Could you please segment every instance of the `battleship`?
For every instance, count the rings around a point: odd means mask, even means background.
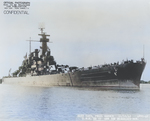
[[[50,42],[48,36],[43,30],[45,28],[40,28],[41,32],[42,33],[38,34],[42,38],[37,42],[41,42],[42,46],[38,49],[35,49],[32,53],[30,49],[30,54],[25,56],[21,66],[14,72],[11,76],[3,77],[2,82],[2,84],[14,84],[28,86],[52,87],[55,86],[77,87],[90,87],[102,89],[132,89],[139,90],[140,88],[140,80],[144,69],[146,64],[144,57],[139,60],[135,61],[131,60],[122,61],[120,64],[119,62],[113,63],[100,65],[80,68],[75,66],[63,65],[57,64],[54,58],[51,54],[51,50],[50,49],[47,45],[48,42]]]

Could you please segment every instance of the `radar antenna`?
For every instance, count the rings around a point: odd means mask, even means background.
[[[41,29],[41,34],[43,34],[43,29],[45,29],[45,27],[44,23],[40,23],[39,26],[40,31]]]

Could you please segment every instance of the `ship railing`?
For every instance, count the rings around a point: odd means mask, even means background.
[[[141,64],[145,63],[145,59],[143,58],[141,58],[141,61],[137,61],[135,62]]]

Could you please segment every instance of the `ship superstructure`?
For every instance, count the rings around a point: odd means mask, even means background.
[[[56,73],[57,67],[56,63],[53,56],[51,55],[51,51],[47,45],[47,42],[49,42],[49,38],[48,40],[47,36],[51,36],[43,32],[43,28],[41,28],[41,34],[37,34],[42,37],[39,42],[43,43],[41,44],[43,45],[39,48],[41,49],[35,49],[34,52],[32,52],[30,53],[28,59],[26,54],[24,58],[24,60],[22,64],[17,71],[13,73],[13,76],[20,76],[18,77],[26,76],[26,74],[31,74],[32,76],[41,75],[46,75],[52,73]],[[53,66],[53,72],[51,69]],[[41,55],[40,53],[41,51]]]

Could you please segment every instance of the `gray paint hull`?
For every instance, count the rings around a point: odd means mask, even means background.
[[[45,75],[39,76],[35,76],[17,77],[3,78],[2,80],[2,84],[7,84],[27,86],[31,86],[48,87],[58,86],[75,87],[88,87],[102,89],[128,89],[139,90],[140,87],[134,84],[133,81],[134,80],[120,80],[116,79],[102,80],[81,81],[80,78],[79,73],[65,73],[61,74]]]

